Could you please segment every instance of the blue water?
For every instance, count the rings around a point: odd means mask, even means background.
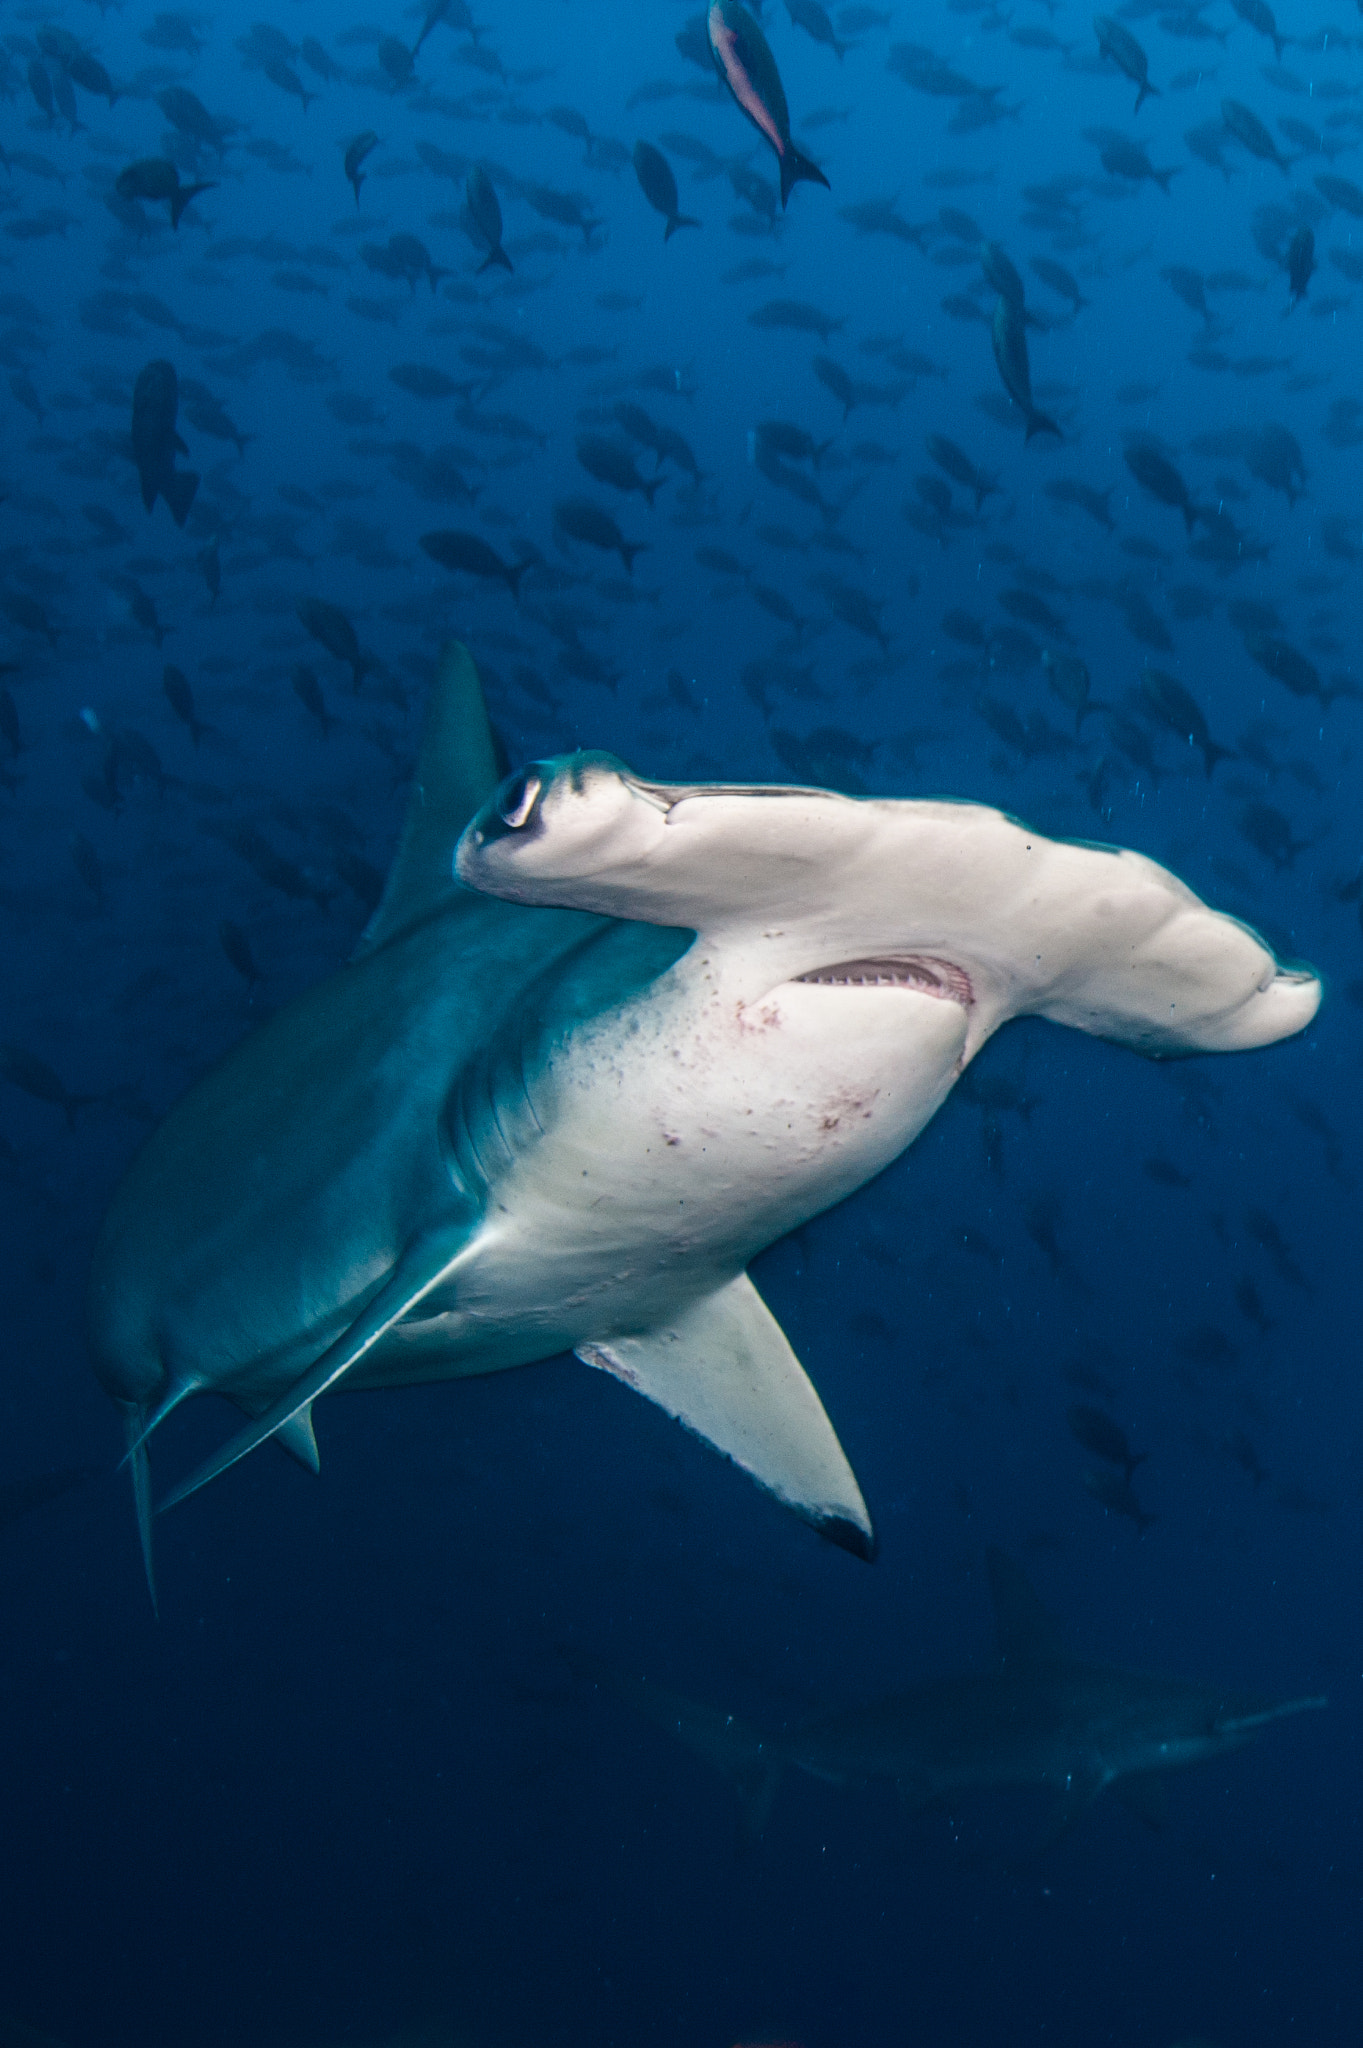
[[[415,41],[421,12],[380,17],[303,0],[272,17],[292,46],[316,37],[343,77],[292,59],[310,108],[249,61],[250,10],[197,13],[197,56],[137,1],[8,14],[0,227],[5,402],[0,588],[41,604],[51,643],[7,606],[0,649],[23,750],[0,742],[0,1032],[90,1100],[72,1113],[9,1084],[0,1093],[5,1480],[82,1467],[84,1482],[0,1530],[6,1603],[0,2041],[116,2048],[402,2042],[1055,2048],[1357,2043],[1363,2023],[1357,1264],[1360,950],[1358,668],[1357,223],[1314,180],[1359,175],[1363,40],[1284,3],[1282,55],[1219,0],[1184,19],[1127,9],[1162,95],[1145,103],[1098,51],[1086,9],[895,5],[838,59],[769,0],[766,23],[800,138],[832,186],[800,185],[773,221],[664,138],[682,134],[774,186],[774,157],[714,79],[676,52],[682,7],[480,5],[481,44],[437,26],[400,91],[376,62],[381,33]],[[991,801],[1049,831],[1139,847],[1326,976],[1326,1003],[1306,1034],[1267,1053],[1163,1066],[1041,1023],[1009,1026],[911,1152],[877,1182],[758,1261],[754,1276],[821,1391],[877,1522],[873,1567],[830,1549],[645,1403],[567,1360],[478,1382],[324,1404],[318,1480],[267,1448],[159,1526],[160,1621],[146,1598],[115,1419],[88,1372],[81,1293],[99,1215],[150,1122],[255,1021],[344,960],[368,913],[344,866],[385,869],[399,826],[433,657],[451,632],[473,649],[509,759],[601,746],[654,777],[797,781]],[[738,1854],[730,1787],[570,1664],[569,1648],[773,1725],[990,1660],[987,1542],[1019,1557],[1079,1654],[1331,1703],[1170,1784],[1168,1827],[1152,1834],[1109,1798],[1043,1854],[1044,1799],[997,1794],[904,1814],[887,1786],[852,1792],[792,1779],[760,1844]],[[244,447],[178,420],[199,489],[185,529],[143,508],[126,446],[134,378],[159,357],[221,401]],[[942,207],[967,212],[1025,276],[1034,400],[1064,431],[1025,442],[980,322],[941,310],[955,293],[992,312],[973,238],[942,226]],[[704,478],[668,473],[653,509],[586,476],[574,446],[625,398],[686,437]],[[1076,1400],[1106,1406],[1140,1449],[1145,1534],[1091,1498],[1066,1412]],[[1235,565],[1199,559],[1179,513],[1140,490],[1123,455],[1145,433],[1251,546]],[[26,75],[50,21],[95,50],[123,92],[113,107],[77,87],[78,131],[42,113]],[[751,430],[778,417],[833,443],[815,472],[831,516],[775,487],[751,461]],[[1134,703],[1146,659],[1183,681],[1234,758],[1206,776],[1201,757]],[[542,562],[511,592],[438,569],[417,539],[446,526]],[[171,233],[164,204],[106,204],[124,166],[163,153],[214,183]],[[1258,113],[1292,161],[1286,172],[1226,138],[1224,175],[1184,143],[1230,96]],[[1075,730],[1038,657],[1069,650],[1153,750],[1154,773],[1103,711]],[[553,504],[589,495],[646,547],[634,567],[555,538]],[[309,594],[343,607],[380,665],[359,691],[297,618]],[[512,273],[488,270],[458,218],[472,161],[499,187]],[[628,160],[640,137],[669,154],[693,228],[665,240]],[[931,96],[887,67],[909,42],[986,88],[1001,118],[951,133],[988,95]],[[192,1403],[156,1439],[158,1483],[192,1467],[234,1418]],[[1294,503],[1244,459],[1267,421],[1297,437],[1307,476]],[[154,97],[177,83],[237,126],[220,149],[189,146]],[[1249,656],[1252,634],[1275,634],[1315,664],[1325,698],[1295,696]],[[330,904],[272,889],[230,845],[249,825]],[[1108,174],[1086,129],[1138,137],[1171,189]],[[798,638],[695,551],[719,547],[808,619]],[[999,482],[980,514],[924,449],[937,432]],[[410,288],[363,259],[410,233],[448,275]],[[1320,266],[1296,309],[1268,253],[1311,225]],[[477,501],[422,499],[409,479],[444,447]],[[894,400],[843,409],[810,367],[821,354]],[[523,194],[537,185],[584,196],[590,236],[537,216]],[[415,398],[387,374],[406,362],[476,385],[469,398]],[[858,232],[839,210],[890,198],[919,241]],[[748,320],[783,298],[826,312],[829,338]],[[206,731],[196,749],[162,691],[167,662],[185,674]],[[1045,488],[1066,477],[1110,493],[1112,531]],[[831,575],[879,607],[879,638],[834,615]],[[1065,264],[1088,301],[1076,314],[1029,269],[1034,256]],[[264,979],[249,990],[219,943],[224,918],[241,927]],[[1212,277],[1205,322],[1161,275],[1175,265]],[[366,128],[380,136],[356,203],[341,155]],[[290,683],[309,664],[336,724],[326,738]],[[999,605],[1019,589],[1051,606],[1069,642]],[[1280,119],[1310,122],[1338,156],[1299,156]],[[585,147],[546,115],[566,106],[613,147]],[[199,557],[217,534],[222,588],[212,604]],[[786,663],[763,707],[747,665]],[[94,850],[99,892],[72,862],[73,834]],[[942,630],[949,612],[978,621],[979,648]],[[574,639],[616,684],[577,679]],[[128,605],[150,595],[165,647]],[[1275,863],[1257,805],[1284,821]],[[756,257],[781,273],[723,282]]]

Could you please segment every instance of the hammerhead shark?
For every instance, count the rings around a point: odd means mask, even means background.
[[[488,1373],[572,1351],[665,1408],[835,1542],[866,1557],[875,1547],[869,1512],[820,1398],[745,1271],[754,1254],[872,1178],[917,1136],[981,1046],[1008,1018],[1035,1013],[1158,1055],[1261,1047],[1303,1028],[1317,1010],[1321,985],[1138,853],[1049,841],[993,809],[959,802],[858,799],[807,788],[651,784],[605,753],[577,753],[541,762],[502,781],[472,658],[453,643],[441,659],[404,832],[381,901],[346,967],[275,1013],[192,1088],[153,1134],[113,1197],[93,1254],[87,1319],[97,1374],[123,1411],[148,1579],[152,1512],[146,1440],[182,1400],[201,1391],[226,1394],[250,1422],[162,1503],[171,1506],[271,1437],[316,1471],[313,1404],[330,1389],[385,1387]]]
[[[845,1788],[890,1782],[907,1808],[920,1808],[978,1789],[1043,1787],[1056,1797],[1043,1845],[1063,1837],[1108,1786],[1147,1823],[1160,1824],[1164,1771],[1220,1757],[1277,1720],[1328,1704],[1315,1694],[1277,1701],[1203,1682],[1125,1671],[1066,1657],[1057,1626],[1017,1562],[993,1546],[986,1558],[998,1652],[993,1670],[935,1679],[870,1704],[834,1712],[784,1731],[761,1730],[741,1719],[640,1679],[598,1669],[574,1657],[580,1675],[592,1678],[732,1780],[739,1799],[741,1837],[749,1843],[764,1831],[782,1778],[792,1770]]]

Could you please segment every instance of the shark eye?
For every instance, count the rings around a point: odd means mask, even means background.
[[[504,824],[515,831],[523,828],[530,818],[542,791],[542,782],[536,774],[525,773],[514,780],[498,806],[499,814]]]

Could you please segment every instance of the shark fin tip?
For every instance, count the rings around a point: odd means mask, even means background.
[[[833,1514],[818,1519],[814,1525],[819,1535],[827,1542],[867,1563],[874,1563],[879,1553],[879,1541],[874,1531],[843,1515]]]

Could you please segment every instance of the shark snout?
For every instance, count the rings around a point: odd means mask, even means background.
[[[637,785],[623,763],[608,753],[583,752],[531,764],[507,778],[469,824],[456,849],[453,872],[467,885],[489,894],[523,902],[593,908],[576,884],[610,876],[648,859],[665,825],[665,810]]]

